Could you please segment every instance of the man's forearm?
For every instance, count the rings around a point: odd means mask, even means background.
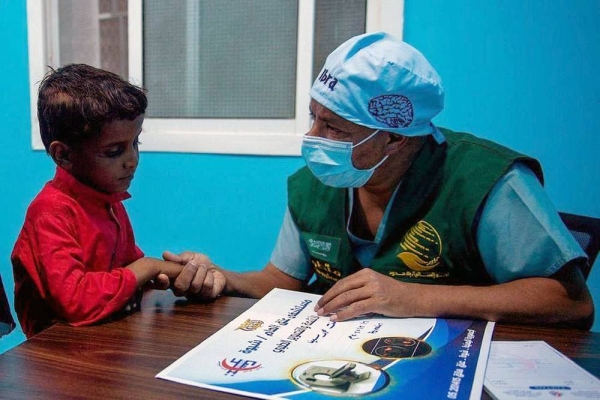
[[[271,264],[269,264],[263,270],[254,272],[247,272],[239,273],[219,268],[219,270],[226,278],[225,294],[242,296],[256,298],[262,297],[275,287],[292,290],[301,290],[301,281],[295,279],[283,273]]]
[[[462,286],[430,286],[426,288],[421,288],[424,292],[419,307],[424,313],[432,316],[474,318],[510,323],[533,324],[563,324],[584,329],[589,329],[593,320],[594,306],[587,289],[576,295],[571,294],[559,281],[549,278],[526,278],[507,283],[484,287]]]
[[[261,282],[260,272],[250,272],[240,273],[224,270],[220,270],[226,278],[226,284],[224,294],[255,298],[260,298],[270,291],[272,289],[271,285],[266,282]]]

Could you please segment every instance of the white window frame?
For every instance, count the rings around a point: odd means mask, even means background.
[[[312,81],[313,32],[315,0],[299,0],[298,21],[298,34],[295,119],[177,119],[145,118],[141,151],[226,154],[271,155],[299,156],[302,137],[309,129],[310,120],[308,115],[309,91]],[[37,115],[37,91],[39,83],[47,70],[47,65],[56,65],[58,53],[57,0],[27,0],[32,137],[32,149],[45,150],[40,137]],[[367,0],[366,32],[382,30],[402,38],[404,5],[404,0]],[[128,18],[129,26],[129,69],[130,81],[143,86],[142,21],[142,0],[129,0]]]

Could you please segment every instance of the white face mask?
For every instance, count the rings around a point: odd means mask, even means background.
[[[369,136],[354,146],[352,142],[338,141],[316,137],[304,136],[302,146],[302,154],[308,167],[311,171],[320,181],[326,185],[339,188],[356,188],[364,186],[371,177],[376,169],[389,157],[387,155],[378,163],[371,168],[360,170],[354,167],[352,161],[352,155],[353,149],[366,142],[379,132],[378,129]]]

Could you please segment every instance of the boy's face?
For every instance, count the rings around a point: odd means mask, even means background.
[[[88,139],[76,145],[71,148],[69,172],[81,182],[103,193],[112,194],[125,192],[129,187],[139,162],[138,140],[145,115],[141,115],[133,121],[125,120],[118,120],[107,124],[103,127],[99,136]]]

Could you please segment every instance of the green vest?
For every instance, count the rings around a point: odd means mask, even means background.
[[[543,183],[541,168],[537,161],[492,142],[464,133],[459,133],[440,128],[447,141],[440,145],[429,137],[407,172],[394,199],[378,249],[370,266],[374,270],[402,281],[438,284],[460,284],[481,285],[493,283],[485,269],[476,244],[474,219],[492,187],[516,160],[527,164]],[[288,178],[288,203],[291,215],[301,232],[310,253],[310,261],[316,274],[316,282],[310,287],[313,292],[322,293],[331,287],[336,281],[353,273],[362,268],[353,255],[346,227],[348,213],[347,190],[326,186],[316,179],[305,166]]]

